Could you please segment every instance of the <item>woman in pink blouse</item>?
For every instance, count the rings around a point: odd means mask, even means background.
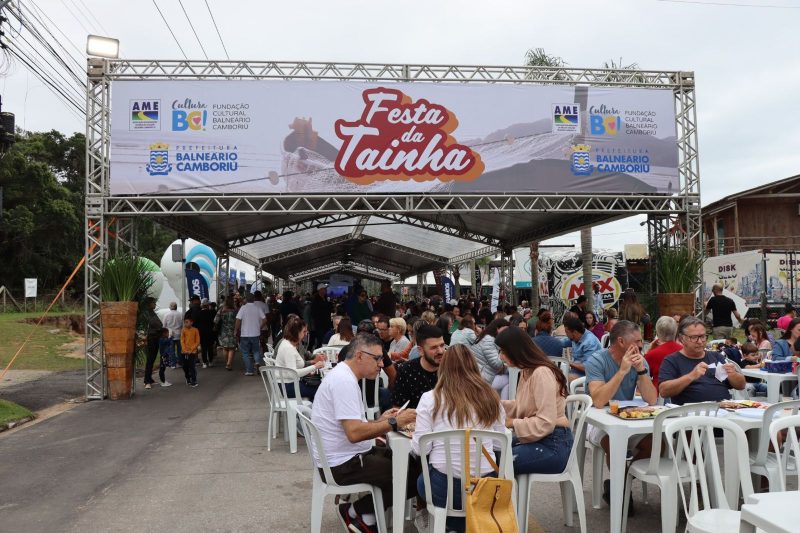
[[[509,366],[521,369],[515,400],[500,401],[506,413],[506,426],[513,429],[512,449],[515,474],[540,473],[546,474],[562,472],[566,466],[573,443],[573,438],[565,412],[565,399],[568,393],[567,381],[560,369],[537,347],[526,333],[517,328],[508,328],[498,334],[495,340],[502,360]]]

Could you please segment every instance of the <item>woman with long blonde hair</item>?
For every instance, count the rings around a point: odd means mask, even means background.
[[[448,348],[439,366],[437,383],[433,390],[423,394],[417,408],[416,426],[412,441],[412,449],[419,455],[426,454],[431,468],[430,475],[433,504],[438,507],[445,507],[448,493],[447,476],[445,472],[446,454],[444,442],[435,441],[425,450],[420,450],[419,440],[423,435],[434,432],[467,428],[503,432],[505,417],[497,392],[482,378],[472,352],[464,345],[455,345]],[[463,459],[460,454],[462,444],[451,441],[451,462],[454,472],[452,500],[454,508],[460,508],[462,467]],[[481,476],[494,475],[491,465],[482,455],[480,465],[472,464],[469,470],[474,474],[479,471]],[[450,518],[446,521],[448,531],[464,532],[464,519]],[[418,491],[423,500],[425,496],[423,479],[421,475],[417,481]],[[470,444],[470,457],[474,457],[475,441]],[[416,520],[425,522],[425,510]]]

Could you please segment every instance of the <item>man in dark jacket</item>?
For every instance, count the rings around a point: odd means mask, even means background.
[[[323,336],[332,328],[332,320],[333,304],[327,300],[327,290],[325,286],[318,287],[318,289],[311,302],[311,313],[310,350],[322,345]]]
[[[374,312],[385,315],[390,318],[394,318],[395,316],[397,300],[394,294],[392,291],[390,282],[384,279],[381,283],[381,293],[374,307]]]
[[[201,358],[203,369],[212,365],[214,354],[214,326],[213,321],[215,317],[210,308],[209,300],[204,298],[201,302],[200,310],[196,314],[196,319],[194,319],[194,326],[199,330],[201,345]]]

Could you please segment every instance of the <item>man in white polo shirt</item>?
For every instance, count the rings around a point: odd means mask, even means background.
[[[312,410],[312,421],[319,430],[324,446],[326,457],[335,481],[340,484],[367,483],[379,487],[382,491],[384,507],[388,507],[392,500],[392,469],[391,450],[385,447],[373,447],[371,440],[399,427],[404,427],[416,420],[416,413],[412,408],[399,412],[396,408],[385,412],[378,421],[366,421],[359,383],[362,378],[376,379],[383,364],[382,344],[379,338],[371,334],[361,333],[352,341],[345,361],[337,365],[324,379],[316,394]],[[376,519],[371,494],[351,504],[343,503],[338,506],[339,515],[345,528],[355,533],[371,533],[376,531]],[[416,480],[418,473],[408,476],[407,497],[416,497],[415,484],[410,480]],[[320,466],[317,450],[313,450],[315,462]]]

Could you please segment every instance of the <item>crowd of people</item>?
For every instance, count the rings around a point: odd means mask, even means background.
[[[237,346],[242,355],[246,375],[253,375],[264,362],[264,348],[271,340],[276,365],[297,371],[299,390],[287,383],[287,394],[312,400],[312,420],[321,434],[328,463],[337,484],[369,483],[382,488],[384,507],[392,502],[391,450],[372,441],[403,426],[413,428],[412,450],[429,458],[433,505],[442,506],[448,495],[444,444],[436,442],[422,450],[419,439],[430,432],[462,428],[513,430],[512,450],[514,473],[550,473],[563,471],[574,440],[564,408],[571,380],[582,378],[596,408],[638,396],[652,406],[662,397],[675,404],[731,399],[731,390],[741,390],[749,385],[753,393],[764,392],[762,383],[748,383],[738,368],[762,365],[766,350],[775,358],[790,358],[796,362],[800,351],[800,321],[788,307],[783,331],[777,341],[758,320],[741,320],[749,341],[740,345],[729,333],[724,343],[707,350],[707,324],[691,315],[661,317],[655,323],[655,340],[643,351],[642,323],[649,320],[631,292],[619,310],[593,307],[599,303],[580,297],[557,325],[551,310],[507,305],[493,311],[488,301],[469,297],[445,302],[438,298],[417,302],[398,302],[387,282],[379,296],[371,299],[358,286],[349,298],[328,299],[325,287],[301,299],[288,292],[267,301],[258,293],[241,298],[236,292],[215,313],[206,301],[195,301],[183,317],[168,313],[163,324],[151,318],[148,339],[148,368],[151,372],[160,345],[182,355],[187,384],[197,385],[196,368],[212,365],[217,344],[225,353],[226,368],[230,369]],[[338,514],[349,531],[374,532],[377,517],[370,496],[352,502],[338,501]],[[419,460],[410,462],[407,496],[418,500],[415,524],[423,531],[428,521]],[[317,346],[341,346],[339,361],[322,379],[318,371],[326,366],[326,355],[312,356]],[[371,402],[377,388],[379,414],[374,421],[366,419],[362,397],[362,378]],[[724,296],[715,292],[709,306],[713,315],[731,314]],[[652,442],[646,437],[630,443],[635,458],[649,456]],[[608,451],[608,437],[590,425],[587,438]],[[460,479],[464,459],[455,446],[449,453],[455,476]],[[515,398],[509,398],[509,368],[520,369]],[[469,467],[482,475],[495,475],[489,463],[484,458]],[[567,376],[553,359],[565,355],[570,356]],[[464,531],[463,520],[448,519],[448,531]],[[180,361],[162,353],[161,382],[164,367]],[[457,506],[460,492],[456,486],[453,496]]]

